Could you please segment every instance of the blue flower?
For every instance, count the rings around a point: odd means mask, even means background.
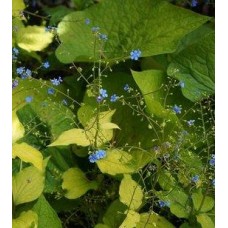
[[[96,26],[91,28],[92,32],[94,32],[94,33],[99,31],[100,29],[100,27]]]
[[[130,53],[130,58],[133,60],[138,60],[141,55],[141,51],[139,49],[137,50],[132,50]]]
[[[28,69],[26,69],[25,73],[26,77],[30,77],[32,75],[32,71]]]
[[[14,47],[13,50],[13,54],[17,56],[19,54],[19,50],[18,49]]]
[[[16,69],[16,73],[20,75],[24,72],[25,68],[26,67],[20,67]]]
[[[193,181],[191,182],[197,183],[199,180],[199,175],[194,175],[196,176],[193,176],[191,180]]]
[[[94,151],[96,152],[94,153],[89,156],[89,160],[91,163],[95,163],[96,161],[105,157],[106,157],[106,151],[102,150],[96,150],[98,151]]]
[[[57,31],[57,27],[49,26],[45,28],[45,31],[48,32],[53,32]]]
[[[215,166],[215,155],[213,153],[211,160],[210,158],[209,163],[211,166]]]
[[[116,94],[113,94],[110,99],[111,102],[116,102],[118,98]]]
[[[90,24],[90,19],[88,18],[85,19],[85,23],[86,25]]]
[[[47,89],[48,94],[53,95],[55,92],[56,91],[52,88],[48,88],[48,91]]]
[[[52,84],[56,86],[60,85],[61,81],[62,83],[62,79],[60,76],[57,80],[56,78],[50,80]]]
[[[101,88],[99,91],[101,97],[102,96],[104,98],[108,97],[107,90]]]
[[[128,84],[125,84],[124,89],[125,91],[129,91],[130,88]]]
[[[67,107],[68,103],[66,99],[65,99],[62,100],[63,105],[66,105]]]
[[[25,100],[27,103],[31,103],[33,99],[33,97],[31,96],[27,96],[25,99]]]
[[[175,113],[177,114],[181,114],[181,109],[183,108],[176,106],[178,105],[174,105],[174,107],[172,108]]]
[[[47,69],[51,66],[50,65],[48,61],[47,61],[42,64],[45,69]]]
[[[215,179],[212,180],[212,185],[215,186]]]
[[[107,35],[105,34],[100,34],[99,37],[101,40],[107,41],[108,39]]]
[[[99,95],[97,98],[97,102],[101,102],[103,99],[103,97]]]
[[[196,7],[198,4],[197,0],[192,0],[191,2],[191,6],[194,7]]]
[[[185,87],[185,83],[182,81],[180,81],[179,84],[180,87],[183,88]]]
[[[170,203],[166,201],[159,200],[158,202],[160,207],[161,207],[161,208],[166,206],[169,207],[170,205]]]
[[[15,79],[12,83],[12,88],[13,88],[17,87],[19,83],[17,79]]]
[[[194,125],[195,120],[191,120],[187,121],[188,126],[190,126]]]

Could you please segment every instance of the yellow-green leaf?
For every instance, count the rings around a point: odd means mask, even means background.
[[[132,165],[132,156],[129,154],[127,152],[116,149],[111,149],[113,150],[108,150],[106,153],[106,157],[102,159],[101,159],[96,162],[98,166],[102,173],[106,173],[112,175],[128,173],[132,173],[135,171],[133,166]]]
[[[24,136],[25,130],[23,126],[19,120],[15,111],[12,114],[12,140],[13,144],[15,142]]]
[[[13,146],[13,158],[18,157],[23,161],[25,162],[32,163],[35,167],[41,171],[43,170],[43,158],[42,153],[33,147],[27,144],[28,143],[23,143],[19,144],[15,143]]]
[[[82,129],[78,129],[74,128],[75,129],[72,129],[65,131],[51,144],[48,146],[56,146],[65,145],[76,144],[80,146],[89,146],[90,144],[90,142],[86,132]]]
[[[16,41],[19,47],[29,52],[34,51],[41,51],[45,48],[52,42],[53,38],[53,34],[45,31],[45,27],[43,26],[28,26],[19,30],[18,31],[16,37]]]
[[[44,186],[44,174],[34,166],[31,166],[24,169],[18,173],[12,178],[13,198],[14,204],[17,205],[35,200],[36,199],[40,196],[43,190]]]
[[[206,214],[200,214],[196,216],[197,218],[198,223],[200,223],[202,227],[203,228],[214,228],[215,226],[211,218]]]
[[[18,218],[14,219],[13,218],[12,224],[12,228],[38,228],[38,216],[34,211],[30,210],[29,211],[23,212],[22,212]]]
[[[22,11],[25,7],[24,1],[22,0],[13,0],[12,5],[12,13],[14,17],[18,17],[20,13],[20,11]]]
[[[121,225],[120,228],[135,228],[137,224],[140,220],[140,216],[139,213],[136,212],[132,210],[129,210],[127,214],[127,216]]]
[[[140,214],[140,221],[137,225],[136,228],[146,228],[144,227],[153,228],[175,228],[170,222],[163,217],[159,215],[154,212],[150,212],[152,213],[144,213]]]
[[[121,182],[119,192],[120,197],[120,201],[129,207],[130,209],[135,210],[136,210],[141,206],[143,197],[143,191],[140,185],[139,185],[132,179],[130,175],[124,175],[124,177]]]
[[[196,211],[197,209],[197,212],[200,208],[200,212],[206,212],[211,210],[214,206],[214,199],[208,196],[206,196],[204,197],[202,193],[198,192],[199,193],[193,193],[192,196],[193,204]]]
[[[71,168],[64,172],[64,173],[62,177],[63,179],[62,188],[67,191],[65,195],[66,198],[70,199],[74,199],[78,198],[86,193],[88,190],[97,188],[97,182],[95,181],[89,181],[86,177],[84,173],[78,168]]]

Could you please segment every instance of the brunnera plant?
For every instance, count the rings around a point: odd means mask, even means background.
[[[215,149],[214,144],[214,38],[213,19],[161,0],[138,0],[134,1],[106,0],[96,3],[92,1],[72,1],[72,5],[38,8],[43,4],[18,0],[13,2],[13,46],[12,50],[13,72],[12,90],[13,96],[13,171],[13,228],[34,227],[93,227],[97,228],[194,227],[210,228],[214,226]],[[195,8],[199,3],[193,1],[190,7]]]

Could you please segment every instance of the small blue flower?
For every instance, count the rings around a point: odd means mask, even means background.
[[[18,86],[19,83],[17,79],[15,79],[12,83],[12,89]]]
[[[128,84],[125,84],[124,89],[125,91],[129,91],[130,88]]]
[[[191,180],[193,181],[191,182],[197,183],[199,180],[199,175],[194,175],[196,176],[193,176]]]
[[[107,90],[101,88],[99,91],[101,97],[102,96],[104,98],[108,97]]]
[[[26,67],[20,67],[16,69],[16,73],[20,75],[24,72],[25,68]]]
[[[187,121],[188,126],[190,126],[194,125],[195,120],[191,120]]]
[[[180,81],[179,84],[180,87],[183,88],[185,87],[185,83],[182,81]]]
[[[26,77],[30,77],[32,75],[32,71],[30,69],[26,69],[25,73],[26,75]]]
[[[161,208],[163,207],[167,207],[165,206],[169,207],[170,205],[170,203],[166,201],[159,200],[158,203]]]
[[[213,153],[211,160],[210,158],[209,163],[211,166],[215,166],[215,155]]]
[[[198,4],[197,0],[192,0],[191,2],[191,6],[194,7],[196,7]]]
[[[141,55],[141,51],[139,49],[137,50],[132,50],[130,53],[130,58],[133,60],[138,60]]]
[[[85,23],[86,25],[90,24],[90,19],[88,18],[85,19]]]
[[[45,28],[45,31],[48,32],[53,32],[57,31],[57,27],[49,26]]]
[[[55,92],[56,91],[52,88],[48,88],[48,91],[47,89],[48,94],[53,95]]]
[[[25,99],[25,100],[27,103],[31,103],[33,99],[33,97],[31,96],[27,96]]]
[[[50,80],[52,84],[56,86],[60,85],[61,81],[62,83],[62,79],[60,76],[57,80],[56,78]]]
[[[51,66],[50,65],[48,61],[47,61],[42,64],[45,69],[47,69]]]
[[[65,99],[62,100],[63,105],[66,105],[67,107],[68,103],[66,99]]]
[[[175,113],[177,114],[181,114],[181,109],[183,108],[176,106],[178,105],[174,105],[174,107],[172,108]]]
[[[99,102],[100,103],[103,99],[103,97],[99,95],[97,98],[97,102]]]
[[[212,180],[212,185],[215,186],[215,179]]]
[[[100,27],[96,26],[91,28],[92,32],[94,32],[94,33],[99,31],[100,29]]]
[[[100,34],[99,37],[101,40],[107,41],[108,39],[107,35],[105,34]]]
[[[89,157],[90,164],[91,163],[95,163],[97,160],[96,154],[91,154]]]
[[[14,47],[13,50],[13,54],[17,56],[19,54],[19,50],[18,49]]]
[[[116,94],[113,94],[110,99],[111,102],[116,102],[118,98]]]
[[[94,153],[89,156],[89,160],[91,163],[95,163],[96,161],[105,157],[106,157],[106,151],[102,150],[96,150],[98,151],[94,151],[96,152]]]

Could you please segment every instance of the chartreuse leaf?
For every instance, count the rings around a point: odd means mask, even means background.
[[[196,216],[198,223],[200,223],[202,228],[214,228],[215,226],[213,222],[210,217],[206,214],[200,214]]]
[[[38,216],[34,211],[30,210],[28,211],[23,211],[18,218],[14,219],[13,218],[12,224],[12,228],[32,228],[30,227],[38,228]]]
[[[176,183],[175,179],[169,171],[165,170],[159,174],[158,180],[159,184],[162,188],[164,190],[169,190],[173,189]]]
[[[99,120],[98,117],[93,117],[86,125],[85,130],[81,129],[72,129],[64,132],[60,135],[58,139],[48,146],[54,146],[63,145],[76,144],[80,146],[86,146],[93,145],[96,143],[97,146],[100,146],[105,143],[111,140],[113,136],[113,129],[119,129],[119,127],[115,124],[110,122],[111,120],[112,115],[114,114],[115,110],[111,110],[113,111],[108,111],[99,113]],[[98,135],[97,133],[98,130]]]
[[[141,206],[143,198],[143,191],[141,187],[137,182],[132,179],[130,175],[125,174],[124,177],[121,182],[119,192],[120,197],[120,201],[126,205],[132,210],[136,210]]]
[[[111,203],[111,204],[105,213],[105,215],[103,217],[103,222],[110,227],[113,228],[119,227],[119,226],[123,221],[126,216],[124,214],[127,208],[127,206],[119,201],[119,199],[118,199]]]
[[[167,220],[163,217],[159,215],[154,212],[150,213],[146,213],[140,214],[140,220],[138,224],[137,222],[136,228],[142,228],[146,227],[155,228],[172,228],[176,227],[174,226]]]
[[[111,228],[107,225],[103,224],[98,223],[100,224],[98,224],[93,228]]]
[[[67,131],[65,131],[51,144],[48,146],[56,146],[65,145],[76,144],[80,146],[89,146],[91,143],[88,136],[86,131],[82,129],[75,128]]]
[[[39,118],[43,122],[49,125],[52,134],[54,138],[58,137],[63,131],[68,130],[74,127],[74,114],[69,108],[62,104],[63,99],[66,99],[67,89],[64,85],[64,82],[56,88],[57,87],[53,88],[57,91],[54,96],[48,94],[48,88],[53,87],[50,81],[45,81],[41,79],[37,80],[33,78],[24,80],[17,78],[19,85],[13,89],[13,101],[12,105],[13,111],[17,111],[26,105],[29,105]],[[30,95],[33,99],[29,104],[26,103],[25,98]],[[19,112],[18,114],[20,119]]]
[[[43,170],[43,158],[42,153],[33,147],[27,144],[28,143],[24,143],[18,144],[16,142],[13,146],[12,150],[13,154],[13,158],[18,157],[23,161],[25,162],[32,163],[35,167],[41,171]]]
[[[94,35],[91,31],[91,26],[100,26],[100,32],[108,35],[108,40],[104,46],[104,55],[110,62],[112,58],[129,58],[129,54],[132,49],[140,49],[142,52],[142,56],[148,56],[174,52],[179,42],[184,36],[197,28],[209,20],[209,18],[170,4],[165,1],[137,0],[133,5],[131,0],[125,0],[124,3],[120,0],[113,1],[104,1],[83,11],[74,12],[64,17],[58,28],[58,33],[62,43],[56,51],[56,55],[59,60],[64,63],[69,63],[75,61],[91,61],[98,58],[98,50],[94,57]],[[85,18],[91,19],[91,25],[85,25]],[[121,24],[116,23],[121,17]],[[69,21],[75,21],[75,23],[69,23]]]
[[[86,177],[84,173],[78,168],[71,168],[64,172],[64,173],[62,177],[63,179],[62,188],[67,191],[66,192],[65,197],[69,199],[74,199],[78,198],[86,193],[88,190],[93,189],[97,189],[98,184],[97,183],[96,181],[89,181]]]
[[[180,81],[184,82],[184,88],[182,88],[182,92],[185,97],[192,101],[197,101],[208,95],[214,94],[215,70],[215,65],[214,61],[215,61],[214,33],[210,33],[197,43],[190,46],[179,53],[173,56],[172,62],[170,64],[167,70],[168,75],[176,78]]]
[[[214,200],[213,198],[208,196],[205,196],[200,192],[196,193],[193,193],[192,196],[193,204],[196,211],[203,212],[207,212],[213,209],[214,205]]]
[[[56,228],[60,228],[62,227],[61,222],[57,214],[53,208],[50,205],[43,195],[41,195],[36,203],[33,207],[33,209],[37,214],[39,219],[38,220],[38,227],[41,228],[51,227]]]
[[[102,173],[106,173],[112,175],[128,173],[132,173],[135,171],[133,166],[131,165],[132,160],[132,156],[129,154],[127,152],[116,149],[111,149],[106,151],[106,157],[105,157],[102,159],[96,161],[97,164]]]
[[[41,51],[45,48],[52,42],[53,38],[54,37],[52,33],[48,32],[45,31],[45,27],[43,26],[37,26],[33,25],[35,26],[29,26],[19,29],[16,35],[16,42],[19,47],[29,52],[34,51]]]
[[[44,186],[44,173],[39,170],[35,167],[34,166],[30,166],[30,167],[25,168],[14,176],[13,177],[12,179],[13,197],[14,204],[17,205],[35,200],[36,199],[40,196],[43,190]]]
[[[18,17],[20,15],[20,11],[22,11],[25,7],[24,1],[22,0],[13,0],[12,5],[12,14],[14,17]]]
[[[12,141],[13,143],[20,139],[21,138],[22,138],[25,132],[25,130],[23,126],[19,120],[15,111],[13,112],[12,113]]]
[[[136,212],[132,210],[129,210],[125,219],[119,228],[132,228],[136,227],[137,223],[140,221],[140,217],[139,213]]]

